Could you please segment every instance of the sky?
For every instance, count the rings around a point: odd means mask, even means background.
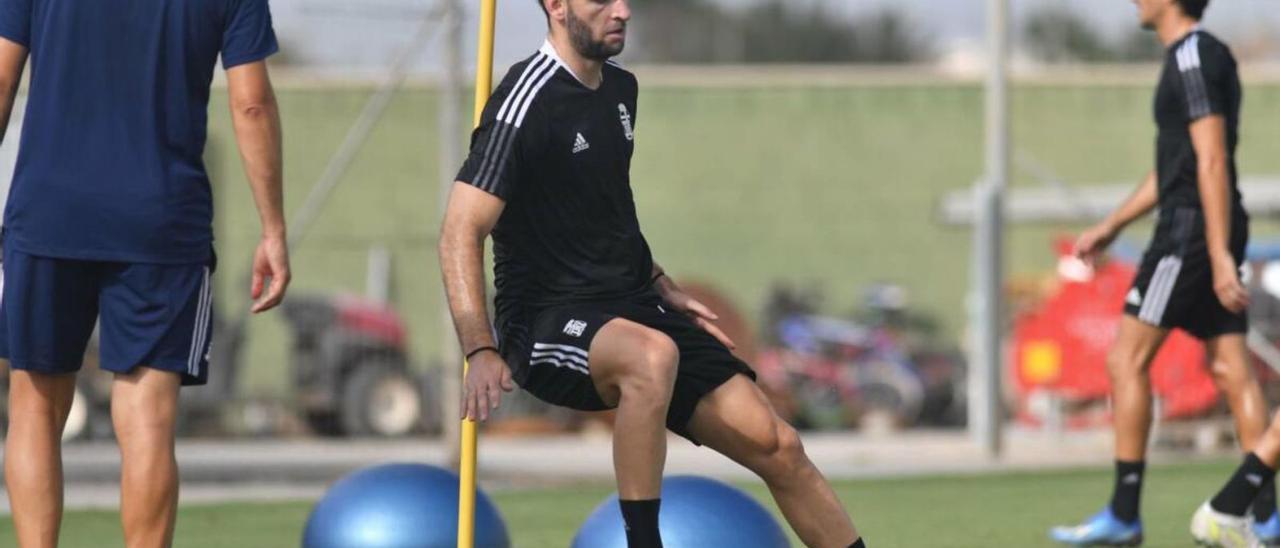
[[[309,65],[337,70],[352,69],[375,70],[389,63],[413,33],[430,0],[354,0],[326,0],[271,0],[277,31],[284,47],[293,58]],[[985,0],[786,0],[790,3],[821,3],[834,15],[853,19],[891,6],[906,11],[921,31],[935,37],[935,45],[944,56],[954,49],[981,47],[985,24]],[[1230,42],[1251,37],[1280,35],[1280,0],[1217,0],[1210,8],[1205,24]],[[542,16],[533,0],[499,0],[499,14],[495,61],[501,68],[531,54],[539,45],[545,32]],[[1074,10],[1112,37],[1133,28],[1135,9],[1130,0],[1010,0],[1014,22],[1039,9],[1056,5]],[[442,48],[438,40],[425,47],[417,66],[421,72],[433,72],[438,66]],[[478,1],[464,0],[467,11],[467,66],[472,65],[471,51],[475,42],[475,12]],[[727,7],[740,9],[760,0],[712,0]],[[633,10],[643,10],[645,0],[633,0]],[[633,40],[629,47],[643,49],[644,45]]]

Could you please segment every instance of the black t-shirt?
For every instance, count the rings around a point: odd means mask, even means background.
[[[1168,212],[1181,208],[1201,209],[1198,181],[1198,164],[1189,129],[1192,122],[1211,115],[1221,115],[1225,119],[1233,224],[1246,221],[1237,184],[1235,153],[1238,142],[1238,131],[1242,92],[1235,59],[1226,45],[1210,34],[1198,28],[1169,48],[1155,98],[1155,117],[1158,127],[1157,152],[1157,169],[1160,210]]]
[[[629,179],[636,118],[637,83],[634,75],[610,62],[604,65],[602,85],[594,91],[581,83],[560,59],[548,43],[536,55],[513,66],[492,95],[472,136],[470,153],[457,178],[505,201],[505,208],[493,231],[496,318],[499,329],[528,311],[570,303],[624,299],[644,293],[649,287],[653,264],[650,250],[640,230]]]

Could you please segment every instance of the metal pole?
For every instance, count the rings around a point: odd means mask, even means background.
[[[988,32],[989,70],[986,85],[986,174],[974,191],[979,213],[974,233],[974,275],[970,306],[972,314],[972,350],[969,380],[969,413],[970,429],[980,447],[992,458],[998,458],[1002,450],[1001,379],[1003,372],[1003,325],[1001,316],[1003,299],[1003,200],[1009,174],[1010,154],[1008,84],[1008,0],[988,0]]]
[[[477,448],[477,424],[473,421],[463,419],[461,425],[459,483],[458,548],[472,548],[474,544]],[[496,0],[481,0],[479,38],[477,52],[477,66],[475,80],[474,126],[479,126],[484,107],[492,90],[493,55],[496,23]],[[464,378],[469,365],[463,360],[463,372]]]

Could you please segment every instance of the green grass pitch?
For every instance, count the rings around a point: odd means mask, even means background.
[[[853,513],[870,545],[879,548],[906,547],[963,548],[1051,546],[1045,535],[1049,525],[1083,518],[1102,507],[1110,490],[1110,471],[1105,469],[1082,470],[836,482],[836,488]],[[180,511],[175,545],[186,548],[297,547],[309,507],[307,503],[244,504],[185,506]],[[595,484],[562,488],[493,492],[493,496],[506,520],[516,548],[562,548],[567,547],[578,525],[612,489],[605,484]],[[1191,512],[1225,481],[1234,463],[1231,462],[1153,466],[1149,473],[1143,501],[1148,548],[1190,546],[1187,528]],[[70,548],[119,546],[120,533],[114,512],[69,512],[64,521],[62,545]],[[7,518],[0,522],[0,545],[12,545],[12,523]],[[769,501],[763,486],[744,484],[760,501]]]

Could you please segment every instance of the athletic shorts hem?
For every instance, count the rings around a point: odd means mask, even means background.
[[[1201,341],[1227,335],[1240,335],[1248,333],[1248,322],[1243,318],[1232,318],[1239,321],[1231,321],[1208,326],[1197,326],[1181,325],[1168,321],[1158,324],[1147,321],[1141,317],[1138,308],[1128,304],[1123,311],[1125,315],[1134,319],[1145,325],[1166,330],[1180,329]]]
[[[198,386],[207,384],[207,379],[192,375],[189,369],[189,363],[165,360],[158,360],[127,366],[108,366],[104,364],[100,365],[100,370],[118,374],[128,374],[141,367],[176,374],[180,376],[183,386]]]
[[[738,375],[742,375],[753,383],[757,380],[754,372],[744,364],[742,370],[733,371],[717,382],[713,381],[702,384],[699,395],[682,398],[678,401],[673,397],[667,419],[667,428],[673,432],[688,440],[695,445],[700,446],[704,445],[689,431],[689,425],[699,403],[706,397]]]
[[[44,374],[54,374],[59,375],[76,373],[82,368],[82,364],[78,363],[73,365],[56,365],[51,362],[36,360],[16,360],[0,355],[0,359],[8,360],[10,369],[19,370]]]

